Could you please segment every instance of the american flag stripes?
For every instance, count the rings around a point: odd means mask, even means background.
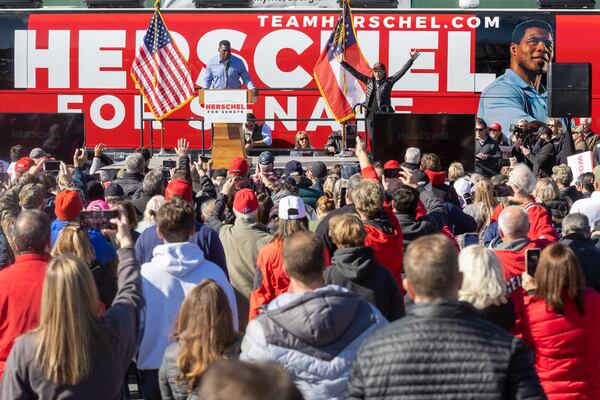
[[[371,77],[371,69],[360,50],[353,24],[351,9],[348,0],[344,0],[342,12],[327,43],[315,65],[313,75],[322,96],[335,119],[339,122],[343,122],[355,117],[352,106],[363,101],[365,96],[365,86],[363,82],[359,81],[343,68],[335,58],[335,54],[343,54],[344,60],[358,71]]]
[[[157,120],[163,119],[189,102],[194,96],[194,85],[187,61],[176,46],[158,10],[156,10],[151,20],[143,41],[139,49],[131,69],[131,75],[143,96],[149,108]]]

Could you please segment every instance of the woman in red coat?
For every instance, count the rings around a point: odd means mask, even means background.
[[[535,366],[542,385],[549,399],[570,400],[600,399],[600,294],[589,288],[585,288],[585,279],[575,254],[566,246],[556,243],[549,246],[542,252],[539,264],[533,278],[526,273],[523,274],[523,287],[529,294],[525,295],[524,322],[524,339],[529,342],[535,352]]]

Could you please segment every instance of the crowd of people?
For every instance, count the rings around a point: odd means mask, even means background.
[[[600,399],[600,346],[596,341],[600,324],[600,166],[576,178],[564,159],[578,151],[578,134],[571,136],[554,120],[534,131],[505,138],[499,125],[476,120],[476,164],[472,174],[456,161],[445,171],[438,156],[413,147],[402,150],[403,159],[373,163],[359,137],[355,149],[358,165],[326,165],[318,160],[305,169],[300,156],[277,170],[273,153],[264,150],[253,167],[242,157],[232,159],[227,170],[213,169],[211,161],[191,159],[188,141],[178,140],[176,167],[149,169],[150,151],[141,147],[127,157],[115,176],[102,167],[107,147],[99,143],[91,153],[77,148],[71,164],[62,163],[55,173],[44,168],[51,156],[42,149],[11,148],[10,179],[0,194],[0,398],[5,399],[52,398],[122,399],[127,395],[127,372],[136,369],[144,399],[440,399],[444,398],[511,399]],[[498,145],[513,144],[513,156],[504,166]],[[298,155],[311,146],[305,131],[296,137]],[[266,139],[264,132],[256,128],[253,143]]]

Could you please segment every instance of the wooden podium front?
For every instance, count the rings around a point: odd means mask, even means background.
[[[214,123],[213,128],[212,146],[211,156],[213,163],[213,168],[228,168],[230,160],[238,156],[247,158],[244,142],[243,131],[243,124],[239,123]],[[255,96],[253,90],[247,90],[247,104],[255,104]],[[204,89],[199,91],[199,102],[204,105]]]

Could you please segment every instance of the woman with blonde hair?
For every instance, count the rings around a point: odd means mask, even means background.
[[[98,291],[99,298],[106,308],[110,307],[117,293],[117,284],[116,277],[110,267],[101,265],[97,262],[94,249],[84,229],[78,224],[68,224],[61,231],[51,252],[52,256],[70,255],[78,257],[87,265],[91,272]]]
[[[308,156],[317,155],[313,151],[307,150],[312,148],[312,146],[308,133],[304,131],[298,131],[295,137],[295,143],[294,150],[290,151],[290,156],[293,157]]]
[[[468,246],[459,253],[459,269],[463,275],[463,280],[459,295],[459,300],[468,302],[479,311],[482,318],[494,323],[509,331],[513,328],[515,321],[515,316],[512,303],[507,296],[507,288],[501,263],[492,251],[482,246]]]
[[[477,232],[481,233],[484,232],[488,225],[490,224],[493,212],[498,203],[497,199],[494,196],[494,189],[490,179],[485,178],[478,181],[474,186],[474,190],[473,203],[466,206],[463,210],[464,212],[474,218],[477,223]]]
[[[214,363],[223,359],[238,358],[241,351],[241,335],[234,330],[231,311],[226,294],[213,280],[207,279],[197,285],[185,299],[181,306],[175,323],[173,335],[174,342],[167,347],[159,372],[159,382],[161,394],[164,399],[185,400],[199,385],[202,376],[206,369]]]
[[[165,204],[165,200],[164,196],[160,195],[155,195],[150,199],[146,205],[142,221],[139,222],[136,229],[137,232],[141,233],[147,228],[156,224],[156,216],[160,208]]]
[[[144,304],[141,288],[140,266],[136,259],[126,217],[114,220],[118,227],[116,236],[121,247],[119,251],[118,292],[111,308],[103,313],[99,313],[98,294],[88,267],[80,258],[69,255],[54,257],[47,267],[43,288],[39,327],[17,339],[8,359],[1,386],[0,399],[44,398],[117,399],[122,397],[123,380],[137,347],[140,322],[140,311]]]
[[[560,198],[560,190],[555,182],[552,178],[546,177],[538,180],[533,194],[537,201],[544,205],[551,217],[553,227],[560,233],[562,221],[569,212],[569,207],[566,200]]]

